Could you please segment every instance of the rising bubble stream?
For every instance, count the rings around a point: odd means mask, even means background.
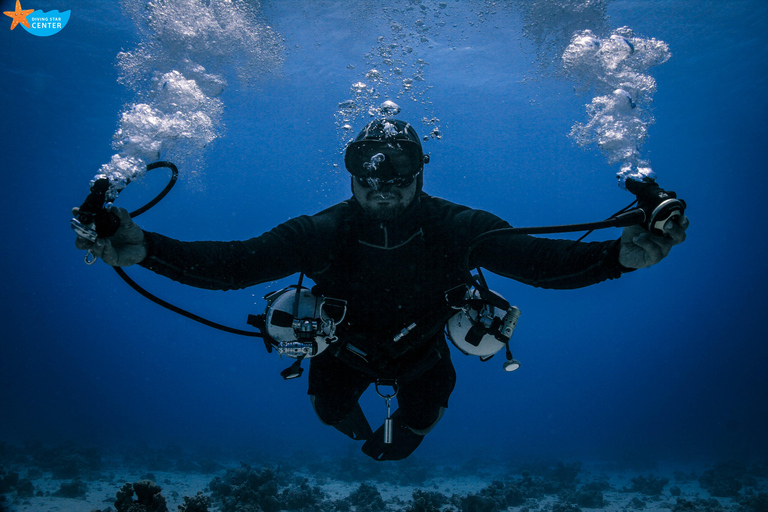
[[[282,64],[283,50],[279,35],[262,21],[252,4],[241,0],[156,0],[149,3],[137,0],[122,0],[122,8],[133,19],[143,39],[133,50],[120,52],[117,58],[121,82],[136,93],[136,98],[121,114],[113,145],[116,152],[95,178],[108,177],[111,183],[113,197],[129,182],[141,178],[148,163],[160,159],[172,159],[192,173],[201,171],[203,150],[212,142],[222,136],[221,118],[224,106],[219,97],[232,77],[247,85],[256,81],[263,75],[276,72]]]
[[[667,43],[656,39],[644,39],[635,36],[631,29],[624,27],[603,38],[598,37],[589,30],[577,31],[562,56],[563,65],[569,74],[576,80],[583,91],[592,91],[594,97],[586,107],[588,119],[585,123],[576,122],[569,135],[581,146],[596,145],[605,156],[610,164],[620,164],[620,170],[617,175],[620,187],[625,188],[626,179],[640,180],[655,177],[650,165],[641,155],[641,147],[647,136],[649,126],[655,121],[649,109],[656,86],[655,80],[646,72],[649,68],[666,62],[671,56]]]

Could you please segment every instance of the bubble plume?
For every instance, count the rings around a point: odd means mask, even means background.
[[[164,158],[172,158],[192,172],[200,170],[203,150],[223,134],[221,121],[224,105],[219,97],[228,85],[228,76],[233,76],[246,85],[258,81],[264,74],[275,73],[282,66],[283,52],[280,36],[259,18],[256,3],[239,0],[157,0],[150,1],[122,0],[122,8],[134,21],[143,39],[135,48],[118,54],[119,82],[136,92],[136,98],[121,114],[113,145],[117,152],[95,178],[108,177],[114,195],[128,183],[142,176],[147,163]]]
[[[667,43],[659,40],[636,37],[631,29],[622,26],[606,38],[599,38],[589,30],[577,31],[561,57],[566,70],[579,84],[580,90],[593,92],[594,97],[586,107],[588,119],[585,123],[576,122],[569,135],[581,146],[596,145],[606,157],[609,164],[620,164],[620,170],[617,175],[620,187],[625,188],[626,179],[642,180],[655,177],[650,165],[641,155],[641,147],[654,120],[649,108],[656,85],[654,78],[645,73],[649,68],[666,62],[671,56]]]

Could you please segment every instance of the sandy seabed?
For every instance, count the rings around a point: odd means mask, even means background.
[[[35,454],[15,449],[0,458],[0,512],[128,512],[130,502],[116,503],[117,493],[127,485],[147,479],[158,485],[168,511],[197,512],[272,512],[283,511],[375,512],[384,511],[428,512],[574,512],[579,511],[768,512],[768,464],[725,462],[706,464],[646,464],[639,468],[608,462],[556,461],[516,463],[472,459],[458,463],[420,459],[382,463],[371,461],[359,453],[332,460],[307,453],[295,454],[288,462],[248,455],[239,458],[199,457],[154,451],[151,457],[117,456],[71,447],[36,448]],[[157,511],[156,504],[131,508],[130,512]]]

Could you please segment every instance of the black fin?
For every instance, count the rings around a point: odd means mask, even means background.
[[[341,421],[332,426],[354,440],[368,440],[371,436],[373,432],[362,410],[361,406],[357,403],[355,408]]]

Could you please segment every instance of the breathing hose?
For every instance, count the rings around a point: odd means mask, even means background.
[[[110,204],[106,199],[109,186],[109,182],[105,177],[96,181],[91,188],[91,192],[79,210],[78,218],[72,220],[72,226],[78,234],[93,241],[100,236],[111,236],[118,230],[120,222],[118,218],[109,208]],[[264,337],[261,333],[233,328],[212,321],[176,306],[156,296],[142,287],[131,278],[127,274],[121,267],[112,266],[116,273],[132,288],[143,296],[156,304],[182,316],[219,330],[233,334],[252,337]],[[161,192],[145,205],[129,213],[130,217],[134,218],[146,212],[162,200],[176,184],[178,176],[178,169],[173,163],[166,161],[159,161],[147,165],[147,171],[165,167],[170,170],[172,174],[169,182]]]

